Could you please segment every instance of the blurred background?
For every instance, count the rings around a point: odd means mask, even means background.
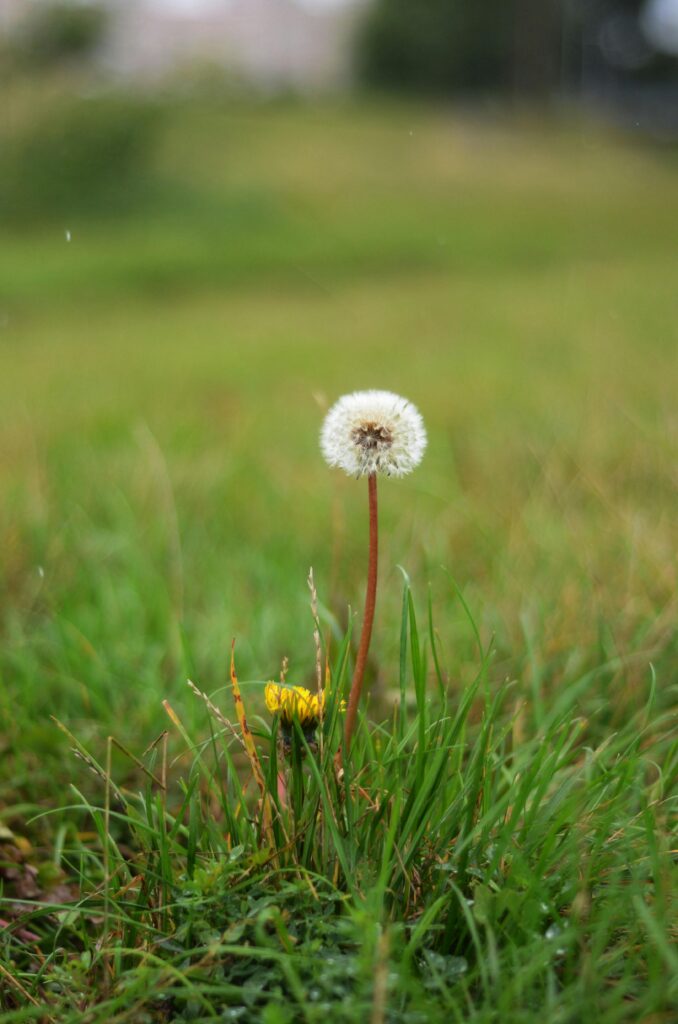
[[[237,636],[240,671],[254,692],[289,655],[291,681],[309,683],[315,658],[305,576],[314,565],[327,635],[336,638],[362,603],[366,538],[366,488],[325,468],[316,441],[327,405],[346,390],[379,386],[404,394],[420,407],[430,431],[430,450],[417,473],[382,487],[381,589],[370,673],[385,696],[397,675],[401,565],[410,574],[422,612],[430,591],[450,686],[475,673],[478,651],[444,566],[455,578],[495,653],[494,678],[513,677],[537,721],[555,689],[597,672],[582,696],[582,710],[601,731],[646,698],[652,661],[666,702],[676,681],[678,362],[678,2],[674,0],[300,0],[1,0],[0,149],[0,738],[5,769],[0,803],[60,784],[73,766],[52,769],[62,741],[47,716],[54,713],[95,747],[111,729],[136,750],[164,727],[160,702],[166,696],[186,716],[203,715],[184,685],[188,674],[209,692],[223,685],[231,636]]]

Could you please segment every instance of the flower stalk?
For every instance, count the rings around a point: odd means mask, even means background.
[[[387,391],[367,390],[342,396],[329,410],[321,429],[320,442],[322,452],[329,466],[340,468],[353,478],[367,477],[369,502],[369,550],[367,587],[361,635],[351,687],[345,724],[344,745],[348,753],[355,727],[372,632],[376,602],[378,541],[377,474],[399,478],[407,475],[421,462],[427,443],[426,431],[421,416],[415,406],[405,398]],[[341,748],[335,758],[338,770],[343,765]]]
[[[345,747],[348,754],[355,725],[363,685],[364,675],[370,645],[375,612],[378,570],[378,523],[377,478],[376,473],[368,475],[369,523],[369,549],[366,594],[361,634],[348,703],[345,725]]]

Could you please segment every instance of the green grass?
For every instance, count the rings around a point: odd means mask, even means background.
[[[469,119],[448,111],[374,105],[256,106],[187,102],[164,113],[150,184],[127,212],[78,212],[3,230],[0,246],[0,681],[0,826],[1,917],[13,922],[0,936],[0,1005],[3,1019],[308,1021],[669,1022],[677,994],[670,852],[675,854],[677,590],[676,470],[678,362],[675,154],[632,145],[591,125]],[[367,520],[364,487],[325,469],[316,440],[326,404],[346,390],[386,387],[415,400],[427,423],[431,445],[417,473],[381,487],[381,582],[369,673],[370,703],[342,786],[330,766],[339,724],[330,717],[321,755],[304,757],[293,771],[294,807],[275,816],[276,858],[259,833],[246,759],[185,683],[189,676],[232,718],[227,665],[233,635],[242,689],[270,783],[275,779],[275,742],[260,690],[288,655],[291,682],[313,685],[315,657],[305,575],[314,566],[335,693],[347,681],[349,610],[362,608]],[[412,580],[414,599],[403,620],[400,565]],[[109,734],[141,761],[156,781],[115,745],[106,771]],[[169,727],[166,793],[161,743],[143,753]],[[167,699],[182,729],[162,710]]]

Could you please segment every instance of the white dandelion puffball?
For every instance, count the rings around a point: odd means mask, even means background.
[[[427,436],[422,418],[415,406],[406,399],[388,391],[368,390],[342,396],[330,409],[323,424],[320,438],[321,450],[329,466],[342,468],[347,474],[357,477],[378,473],[398,477],[408,474],[421,462],[427,443]]]

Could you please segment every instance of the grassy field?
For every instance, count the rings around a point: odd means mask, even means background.
[[[440,1021],[669,1022],[676,990],[670,891],[676,773],[678,334],[675,152],[642,146],[591,125],[471,116],[411,106],[184,103],[162,112],[149,182],[128,210],[69,210],[32,222],[9,221],[0,239],[0,743],[0,877],[4,878],[0,955],[2,1020],[305,1020]],[[334,681],[346,683],[342,638],[363,598],[366,536],[365,487],[325,468],[317,437],[326,407],[342,392],[365,387],[390,388],[417,403],[429,428],[429,451],[416,474],[381,487],[381,583],[370,667],[370,720],[382,723],[403,695],[394,726],[362,728],[353,768],[364,795],[298,768],[293,828],[310,829],[310,806],[323,816],[322,842],[300,841],[275,865],[262,867],[260,835],[235,814],[238,772],[219,788],[211,766],[199,782],[192,746],[210,738],[209,715],[185,684],[189,676],[233,717],[227,670],[232,636],[249,715],[262,713],[262,686],[289,656],[291,682],[312,685],[316,655],[306,576],[313,565]],[[112,734],[137,757],[169,726],[170,791],[161,807],[134,761],[114,748],[108,774],[106,737]],[[411,579],[417,645],[401,643],[401,566]],[[50,716],[58,718],[83,746],[79,759]],[[167,719],[161,701],[168,700],[186,735]],[[332,799],[344,808],[332,826]]]

